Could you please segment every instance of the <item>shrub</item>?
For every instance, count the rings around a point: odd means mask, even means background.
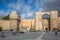
[[[40,32],[40,30],[38,30],[30,29],[30,32]]]
[[[20,31],[21,34],[24,34],[26,32]]]
[[[2,27],[0,27],[0,33],[2,31]]]

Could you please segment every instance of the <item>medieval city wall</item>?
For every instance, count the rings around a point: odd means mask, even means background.
[[[58,28],[60,31],[60,16],[58,19]]]
[[[25,19],[21,20],[20,26],[21,24],[21,29],[27,29],[27,28],[31,29],[35,29],[35,19]]]
[[[2,29],[5,30],[9,30],[10,28],[10,20],[0,20],[0,27],[4,28]]]
[[[57,26],[58,24],[58,11],[51,11],[50,14],[51,12],[50,16],[51,14],[50,19],[50,24],[51,30],[53,30],[59,26]]]
[[[54,28],[58,28],[60,30],[60,17],[58,17],[58,11],[49,11],[49,12],[36,12],[35,17],[36,17],[35,19],[19,19],[20,17],[18,16],[18,14],[16,14],[16,12],[13,12],[10,16],[11,19],[10,20],[0,20],[0,25],[3,28],[3,30],[10,30],[10,29],[16,30],[17,27],[19,28],[19,31],[20,29],[26,29],[29,28],[29,29],[36,29],[36,30],[41,30],[41,31],[44,31],[45,30],[45,28],[49,28],[49,26],[50,26],[50,29],[53,30]],[[47,19],[43,19],[43,15],[48,14],[50,18],[50,25],[49,25],[49,21]],[[13,13],[15,13],[16,15],[13,15]],[[15,16],[16,16],[16,19]],[[12,16],[11,16],[12,15]],[[17,16],[16,15],[17,15]],[[19,25],[19,26],[18,26]]]

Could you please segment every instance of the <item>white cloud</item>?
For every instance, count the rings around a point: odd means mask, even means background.
[[[39,10],[41,6],[41,1],[40,0],[36,0],[35,4],[36,8],[36,10]]]
[[[32,16],[32,14],[30,13],[26,14],[29,16]]]
[[[31,6],[29,5],[25,5],[25,4],[24,0],[17,0],[17,2],[15,3],[11,3],[7,4],[7,7],[10,9],[17,10],[21,10],[21,8],[23,13],[21,14],[21,18],[25,18],[29,17],[30,19],[30,16],[34,15],[30,13],[32,13],[31,8]],[[28,4],[32,3],[32,0],[29,0]]]
[[[14,3],[9,3],[7,4],[7,8],[15,10],[20,10],[23,6],[24,2],[22,1],[21,3],[21,0],[17,0],[17,2],[16,3],[12,2]]]
[[[29,5],[36,1],[37,0],[28,0],[27,4],[28,2],[28,6]]]
[[[20,10],[20,9],[22,5],[13,3],[10,3],[6,6],[10,9],[16,10]]]
[[[42,11],[47,10],[43,8],[43,7],[47,6],[43,4],[47,4],[52,2],[56,2],[58,0],[36,0],[35,4],[34,4],[36,7],[36,11]],[[51,3],[51,5],[52,5],[52,4]]]
[[[31,6],[24,6],[23,8],[23,12],[26,13],[27,13],[31,12],[30,7]]]
[[[28,18],[34,18],[34,14],[33,13],[35,12],[30,12],[32,13],[25,13],[21,14],[21,18],[23,19]]]

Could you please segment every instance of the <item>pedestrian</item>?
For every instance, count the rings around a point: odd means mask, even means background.
[[[57,37],[58,32],[57,34],[57,29],[55,29],[55,34]]]
[[[27,28],[27,32],[29,32],[29,28]]]

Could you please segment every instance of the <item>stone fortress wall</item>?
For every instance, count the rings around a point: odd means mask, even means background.
[[[13,29],[15,32],[18,27],[20,31],[22,29],[28,29],[26,28],[33,29],[42,31],[46,30],[47,27],[48,29],[49,30],[54,30],[52,29],[56,28],[60,30],[60,17],[58,17],[58,11],[54,11],[44,12],[35,12],[36,15],[34,16],[37,18],[33,19],[20,19],[20,15],[19,17],[18,14],[16,11],[12,11],[14,12],[11,12],[10,16],[10,20],[0,20],[0,25],[3,29],[4,30],[8,30]],[[46,13],[49,17],[49,21],[48,19],[44,19],[43,17]]]

